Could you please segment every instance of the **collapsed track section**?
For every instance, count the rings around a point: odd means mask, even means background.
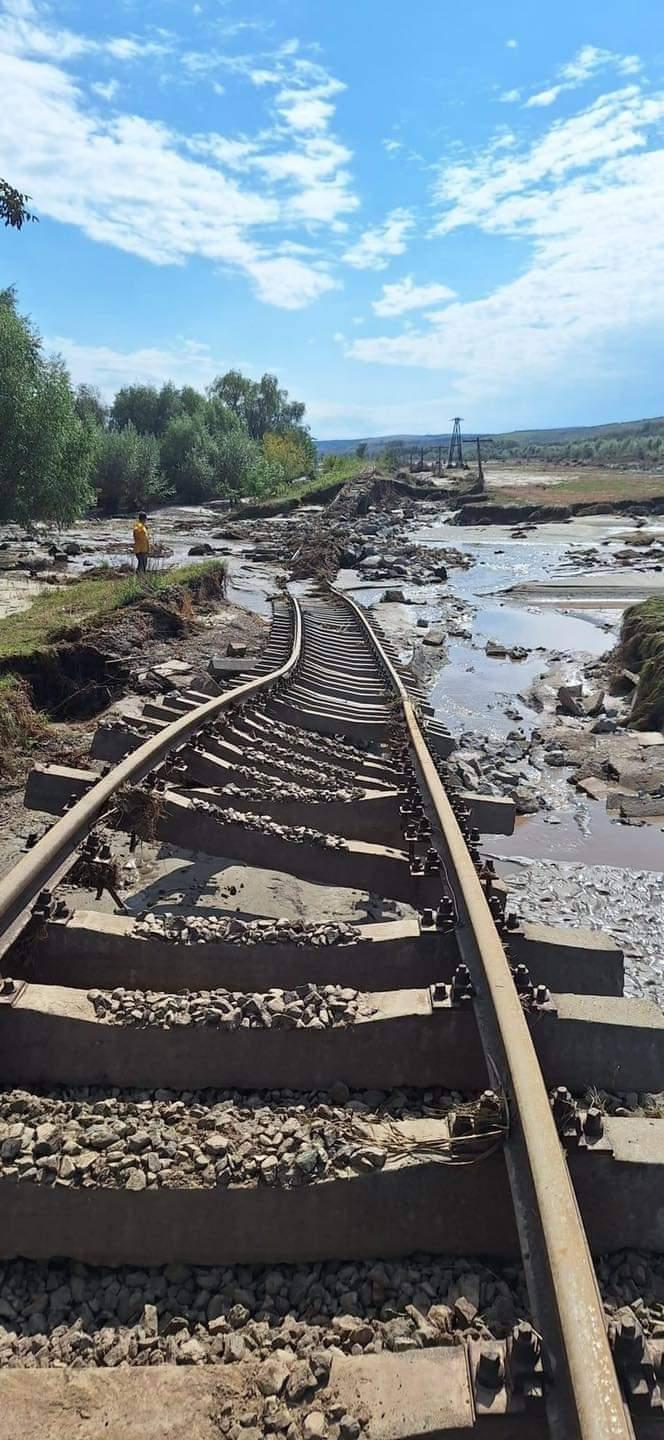
[[[303,1408],[254,1433],[385,1437],[454,1432],[494,1421],[501,1436],[545,1433],[568,1440],[617,1440],[633,1433],[617,1378],[579,1204],[595,1251],[610,1247],[611,1224],[600,1203],[612,1149],[591,1111],[579,1117],[566,1090],[556,1100],[584,1130],[568,1171],[547,1091],[610,1082],[635,1049],[628,1008],[603,1027],[581,1003],[596,985],[623,1007],[620,959],[608,943],[596,948],[506,922],[500,883],[480,858],[474,824],[492,813],[488,799],[448,795],[441,778],[452,741],[433,720],[414,682],[356,604],[330,590],[277,606],[267,657],[225,694],[173,693],[98,731],[92,754],[115,767],[101,780],[94,772],[37,767],[26,798],[37,809],[66,812],[0,885],[0,913],[10,974],[0,1015],[0,1076],[38,1123],[11,1125],[2,1147],[3,1255],[43,1262],[62,1254],[80,1265],[204,1266],[208,1285],[224,1287],[219,1266],[358,1263],[420,1251],[524,1260],[535,1327],[517,1323],[505,1342],[436,1348],[434,1319],[418,1327],[442,1368],[387,1370],[375,1348],[376,1334],[344,1311],[361,1301],[341,1295],[348,1344],[329,1380],[345,1398],[346,1416]],[[115,849],[127,833],[131,843],[157,844],[284,876],[324,891],[373,893],[401,909],[400,919],[306,923],[191,912],[161,915],[75,909],[52,890],[62,879],[118,897]],[[617,1337],[627,1395],[648,1393],[648,1418],[658,1413],[658,1355],[624,1330]],[[211,1294],[205,1330],[180,1342],[190,1361],[241,1358],[219,1296]],[[234,1098],[205,1109],[208,1091],[266,1097],[264,1145],[254,1126],[248,1152],[225,1133]],[[140,1353],[182,1363],[172,1301],[162,1337],[157,1309],[139,1332]],[[385,1109],[385,1095],[443,1086],[458,1095],[449,1114],[432,1107]],[[624,1242],[662,1248],[646,1191],[631,1211]],[[385,1397],[393,1387],[427,1398],[428,1425],[405,1412],[388,1424]],[[652,1088],[662,1057],[659,1033],[642,1054],[636,1088]],[[326,1096],[306,1145],[296,1116],[298,1095]],[[38,1374],[10,1394],[39,1416]],[[283,1380],[265,1396],[297,1395],[288,1361],[282,1358]],[[282,1317],[296,1304],[292,1291],[275,1289]],[[180,1372],[172,1382],[173,1416],[184,1403]],[[118,1128],[103,1122],[132,1090]],[[348,1395],[360,1396],[364,1420],[349,1419]],[[40,1092],[52,1117],[38,1124]],[[126,1396],[136,1396],[136,1378],[126,1371]],[[555,985],[567,965],[571,984]]]

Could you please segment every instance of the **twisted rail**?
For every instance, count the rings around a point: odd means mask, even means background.
[[[485,1055],[509,1102],[510,1134],[504,1150],[531,1302],[544,1344],[548,1374],[544,1385],[547,1414],[552,1440],[633,1440],[634,1431],[621,1393],[608,1342],[604,1314],[588,1243],[536,1053],[502,944],[471,857],[424,738],[408,693],[361,607],[346,594],[342,598],[364,628],[385,674],[399,696],[417,771],[436,824],[455,889],[460,922],[457,936],[461,957],[470,970],[476,993],[475,1010]]]
[[[259,676],[201,704],[169,724],[128,755],[67,811],[0,881],[0,960],[15,940],[29,918],[30,908],[42,888],[60,881],[72,862],[78,847],[100,817],[114,794],[125,784],[139,782],[162,761],[172,748],[183,743],[202,727],[230,706],[243,701],[262,690],[271,688],[289,676],[299,662],[302,645],[302,615],[297,599],[291,596],[292,632],[291,650],[285,662],[275,670]]]

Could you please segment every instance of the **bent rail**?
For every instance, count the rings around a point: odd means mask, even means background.
[[[293,621],[292,645],[288,659],[275,670],[248,681],[205,702],[167,725],[124,759],[96,784],[60,819],[55,822],[35,845],[0,881],[0,959],[14,941],[28,916],[26,912],[42,888],[61,879],[79,845],[97,821],[115,792],[129,782],[139,782],[162,760],[173,747],[184,742],[202,726],[232,705],[276,684],[288,677],[299,661],[302,647],[302,617],[298,600],[293,596],[289,597]]]
[[[509,1104],[511,1127],[505,1150],[508,1173],[531,1301],[544,1343],[549,1382],[545,1390],[548,1423],[553,1440],[633,1440],[634,1431],[623,1401],[608,1342],[604,1315],[589,1247],[537,1057],[504,950],[472,860],[444,788],[436,770],[407,691],[361,607],[347,595],[341,595],[364,629],[385,672],[400,699],[417,769],[430,802],[455,884],[459,917],[458,942],[461,956],[471,973],[476,992],[475,1009],[485,1055],[501,1083]]]

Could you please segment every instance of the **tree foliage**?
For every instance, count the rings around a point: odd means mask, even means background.
[[[98,431],[94,483],[100,509],[109,514],[125,510],[137,510],[167,498],[168,488],[161,473],[159,447],[155,436],[141,434],[129,423],[121,430]]]
[[[38,217],[31,212],[27,207],[30,196],[19,191],[4,179],[0,178],[0,219],[5,226],[20,230],[26,222],[37,222]]]
[[[307,432],[298,429],[294,429],[283,433],[267,433],[263,440],[263,450],[268,460],[272,463],[281,466],[285,480],[290,483],[297,479],[312,476],[316,467],[316,453],[314,444]]]
[[[276,376],[266,372],[258,382],[252,381],[237,371],[232,370],[214,380],[208,390],[209,398],[217,398],[235,415],[253,440],[262,440],[267,433],[282,433],[294,427],[300,426],[305,412],[304,404],[289,400],[287,391],[280,388]]]
[[[317,462],[315,447],[307,428],[303,425],[304,405],[291,400],[272,374],[255,383],[234,370],[216,379],[204,395],[191,386],[132,384],[120,388],[109,408],[96,387],[81,383],[74,394],[63,361],[43,357],[40,337],[30,323],[17,315],[13,291],[0,296],[0,519],[51,519],[58,523],[71,520],[96,498],[101,509],[108,514],[152,505],[171,497],[183,503],[199,503],[217,497],[265,496],[298,476],[314,474]]]
[[[40,338],[28,320],[18,315],[14,293],[10,290],[0,293],[0,522],[46,520],[67,524],[93,499],[89,482],[94,451],[94,438],[77,414],[69,377],[62,361],[43,357]]]
[[[104,428],[108,419],[108,407],[104,402],[98,387],[83,383],[76,388],[74,404],[76,411],[80,419],[86,424],[93,428]]]
[[[164,433],[169,423],[182,409],[179,393],[174,385],[167,383],[160,390],[153,386],[137,384],[121,388],[117,393],[110,410],[110,423],[113,429],[120,430],[131,424],[140,434],[149,434],[159,437]]]

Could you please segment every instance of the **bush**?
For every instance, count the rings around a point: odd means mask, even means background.
[[[302,430],[293,429],[283,434],[266,434],[263,440],[264,453],[269,462],[281,466],[285,481],[289,483],[300,478],[311,477],[316,471],[316,450],[310,436]]]
[[[140,435],[131,424],[118,431],[97,432],[97,452],[94,481],[100,508],[105,514],[113,514],[119,511],[137,510],[166,498],[169,493],[168,485],[161,473],[158,441],[153,435]]]
[[[217,445],[199,415],[193,416],[185,414],[171,421],[162,439],[160,450],[161,464],[164,475],[172,491],[181,502],[197,503],[212,497],[215,492],[215,466],[217,458]]]

